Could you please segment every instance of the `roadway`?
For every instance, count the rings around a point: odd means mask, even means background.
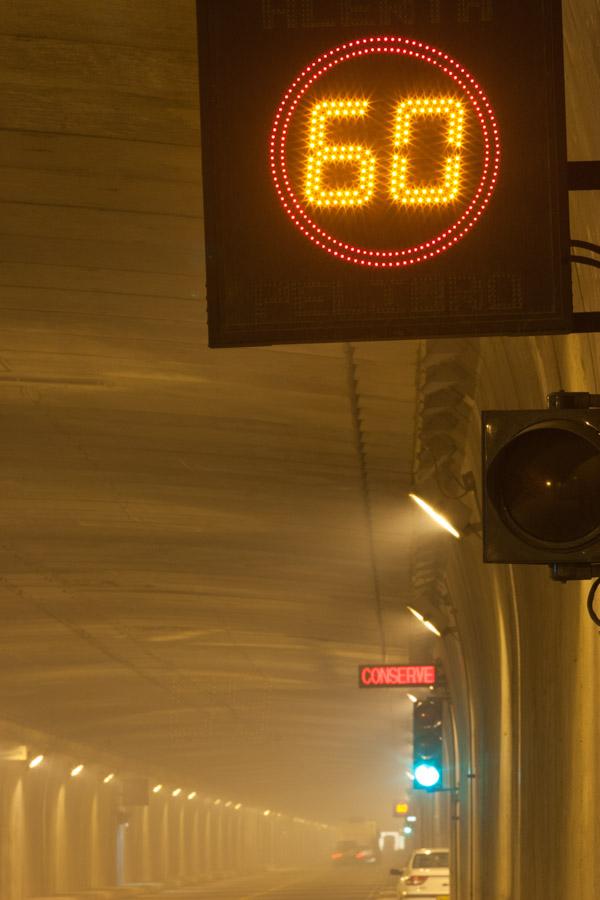
[[[396,880],[388,875],[389,867],[381,865],[367,868],[321,869],[304,872],[273,872],[244,878],[230,879],[201,886],[166,891],[157,896],[170,900],[378,900],[382,894],[390,895]]]

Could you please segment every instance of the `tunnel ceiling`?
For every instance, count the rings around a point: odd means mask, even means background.
[[[0,34],[4,90],[1,113],[2,227],[0,391],[2,395],[0,589],[3,626],[0,635],[0,716],[150,765],[173,769],[207,791],[310,816],[383,815],[406,790],[410,705],[402,692],[357,690],[358,662],[409,660],[409,649],[430,661],[433,647],[406,613],[412,514],[405,507],[413,456],[417,343],[208,351],[205,322],[194,0],[150,0],[95,3],[34,1],[4,7]]]
[[[410,591],[410,543],[415,520],[405,501],[413,464],[418,344],[410,342],[208,351],[206,345],[194,0],[145,0],[106,0],[102,3],[5,3],[0,23],[3,94],[0,110],[2,188],[0,393],[1,397],[0,717],[133,760],[187,778],[205,792],[329,820],[353,814],[383,817],[407,788],[411,708],[402,691],[358,691],[355,667],[363,661],[432,659],[434,644],[403,608]],[[578,67],[578,47],[588,25],[567,2],[567,72],[578,76],[580,88],[567,94],[572,159],[594,154],[576,125],[589,119],[589,102]],[[574,197],[571,206],[578,236],[597,240],[590,198]]]

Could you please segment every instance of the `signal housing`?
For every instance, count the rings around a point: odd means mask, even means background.
[[[543,410],[503,411],[483,411],[482,416],[483,526],[484,562],[588,566],[600,562],[600,409],[553,409]]]

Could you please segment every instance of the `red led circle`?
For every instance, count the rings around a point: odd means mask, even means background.
[[[500,157],[499,131],[493,110],[481,86],[465,68],[447,54],[427,44],[411,39],[395,36],[376,36],[347,42],[324,53],[307,66],[297,77],[286,92],[277,111],[271,134],[269,156],[272,175],[278,196],[287,214],[298,229],[318,247],[341,260],[359,265],[381,268],[404,267],[434,258],[458,243],[479,220],[489,202],[498,178]],[[483,153],[482,174],[476,189],[458,218],[440,233],[414,246],[392,249],[376,249],[356,246],[329,233],[310,216],[294,191],[286,162],[287,142],[292,119],[307,91],[322,77],[340,64],[373,54],[396,55],[431,65],[454,82],[468,100],[481,130]]]

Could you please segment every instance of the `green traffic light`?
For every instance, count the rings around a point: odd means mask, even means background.
[[[420,786],[424,788],[433,788],[441,781],[441,773],[439,769],[434,766],[424,763],[422,763],[416,767],[414,772],[415,780],[418,784]]]

